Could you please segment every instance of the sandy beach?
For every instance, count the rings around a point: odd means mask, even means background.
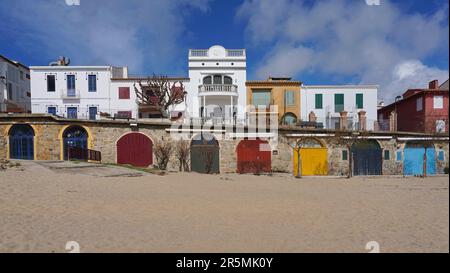
[[[347,179],[313,178],[296,179],[286,174],[277,174],[273,176],[231,175],[203,175],[191,173],[171,173],[164,176],[136,172],[130,169],[110,167],[92,168],[73,165],[68,167],[53,168],[60,163],[49,163],[21,162],[22,167],[0,172],[0,252],[67,252],[65,246],[68,241],[79,242],[81,252],[368,252],[365,248],[367,241],[378,241],[381,252],[449,252],[449,187],[448,176],[431,178],[357,178]]]

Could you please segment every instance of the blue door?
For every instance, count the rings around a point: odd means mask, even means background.
[[[14,125],[11,129],[9,134],[10,150],[10,159],[15,159],[34,160],[34,130],[28,125]]]
[[[404,159],[403,166],[404,175],[424,175],[424,171],[425,153],[426,155],[426,167],[427,175],[436,175],[436,164],[435,151],[434,147],[425,147],[422,145],[418,145],[410,144],[405,147],[404,154]]]
[[[68,107],[67,110],[67,118],[72,119],[77,119],[77,111],[78,111],[77,107]]]
[[[353,173],[355,176],[362,175],[382,175],[382,149],[376,141],[370,140],[365,141],[360,141],[353,144],[351,148],[351,152],[353,157]]]
[[[88,157],[84,155],[87,154],[87,143],[88,135],[85,129],[79,126],[71,126],[64,131],[63,136],[63,142],[64,160],[73,159],[78,159],[83,160]],[[75,154],[69,155],[69,147],[79,148],[79,152],[76,156],[80,158],[74,158]]]
[[[92,120],[96,120],[97,111],[97,107],[89,107],[89,119]]]
[[[56,108],[57,107],[52,106],[50,107],[48,107],[48,114],[55,115],[56,115],[56,111],[57,113]]]

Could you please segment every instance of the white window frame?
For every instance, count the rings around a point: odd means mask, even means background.
[[[436,109],[443,109],[444,107],[443,103],[444,99],[443,96],[439,95],[435,95],[433,98],[433,108]]]

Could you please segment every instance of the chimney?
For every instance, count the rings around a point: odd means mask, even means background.
[[[429,89],[439,89],[439,84],[438,80],[434,80],[430,82],[429,83]]]

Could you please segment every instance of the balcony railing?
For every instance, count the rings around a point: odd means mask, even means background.
[[[71,89],[62,89],[61,92],[61,98],[64,99],[79,99],[80,97],[80,92],[79,90]]]
[[[190,56],[193,57],[207,57],[208,55],[208,50],[206,49],[191,49],[190,52]]]
[[[200,85],[199,88],[199,93],[217,92],[232,93],[237,93],[237,86],[235,85],[218,85],[213,84],[209,85]]]
[[[228,57],[244,57],[245,55],[245,50],[243,49],[228,49],[230,50],[226,50],[227,56]]]
[[[226,52],[226,57],[245,57],[246,55],[245,49],[227,49]],[[209,57],[209,53],[208,55],[209,50],[207,49],[191,49],[189,53],[189,56],[192,57]]]

